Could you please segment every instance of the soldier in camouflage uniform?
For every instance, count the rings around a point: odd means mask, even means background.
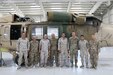
[[[46,34],[45,33],[43,39],[40,40],[40,47],[39,45],[40,49],[39,47],[40,51],[40,67],[44,67],[48,66],[47,61],[49,56],[50,48],[50,40],[48,39],[48,35]]]
[[[55,38],[55,34],[52,34],[51,37],[50,41],[51,43],[50,56],[50,66],[53,66],[54,59],[57,67],[58,65],[58,56],[57,43],[57,39]]]
[[[97,66],[98,56],[99,53],[98,48],[98,42],[96,40],[95,35],[92,35],[92,40],[89,41],[89,48],[90,60],[92,66],[91,67],[91,68],[95,68],[96,70]]]
[[[72,32],[72,37],[69,38],[69,43],[70,53],[70,57],[71,67],[73,67],[73,57],[75,60],[75,67],[77,67],[77,63],[78,53],[78,39],[75,32]]]
[[[17,69],[20,69],[21,67],[22,62],[23,58],[24,55],[25,65],[27,69],[28,67],[28,57],[29,45],[29,41],[27,37],[26,39],[26,33],[22,33],[20,38],[18,39],[17,44],[17,50],[19,53],[18,65],[19,65]]]
[[[38,44],[39,44],[37,40],[36,41],[36,36],[34,36],[33,35],[32,40],[30,43],[30,48],[29,57],[30,61],[29,59],[30,62],[30,64],[33,68],[34,65],[36,67],[39,61],[39,57]]]

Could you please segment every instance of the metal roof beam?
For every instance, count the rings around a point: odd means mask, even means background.
[[[110,10],[113,8],[113,2],[112,0],[110,6],[107,6],[109,7],[102,12],[103,14],[103,16]]]
[[[89,12],[88,14],[93,14],[100,6],[103,2],[97,2],[92,8]]]
[[[67,11],[68,13],[70,11],[71,5],[72,4],[69,0]]]
[[[16,4],[11,4],[11,7],[15,10],[17,15],[21,17],[25,17],[24,13],[20,10]]]

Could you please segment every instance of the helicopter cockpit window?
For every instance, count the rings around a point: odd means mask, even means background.
[[[43,37],[43,27],[35,27],[37,28],[33,28],[32,32],[32,36],[36,36],[38,40],[39,39],[42,39]]]
[[[55,34],[56,38],[58,38],[59,34],[58,36],[59,31],[58,33],[58,28],[56,27],[52,28],[54,27],[48,27],[47,31],[48,37],[49,38],[51,38],[51,34]]]

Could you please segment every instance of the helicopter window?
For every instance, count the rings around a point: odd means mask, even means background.
[[[21,25],[11,25],[10,34],[10,40],[17,40],[20,36],[21,38]],[[18,35],[17,36],[17,34],[18,34]]]
[[[38,37],[38,39],[42,39],[43,37],[43,27],[36,27],[34,30],[33,28],[32,35],[34,35]]]
[[[55,34],[56,38],[58,38],[58,32],[59,34],[58,29],[57,27],[48,27],[47,31],[48,37],[49,38],[51,38],[51,34]]]

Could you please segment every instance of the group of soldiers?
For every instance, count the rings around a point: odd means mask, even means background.
[[[61,37],[57,40],[55,34],[53,34],[51,35],[51,39],[48,39],[48,37],[46,33],[43,37],[44,38],[39,41],[41,42],[37,41],[37,40],[36,36],[32,36],[32,40],[29,42],[30,41],[26,38],[26,34],[24,33],[22,33],[21,38],[18,39],[17,46],[17,50],[19,53],[18,66],[19,64],[18,69],[22,68],[21,67],[22,61],[24,55],[25,62],[25,66],[27,69],[28,65],[29,63],[31,67],[36,66],[44,67],[49,66],[54,66],[54,64],[57,66],[62,67],[66,66],[67,67],[74,67],[72,66],[79,67],[77,66],[78,58],[78,50],[80,50],[80,54],[82,65],[80,66],[81,68],[84,67],[89,68],[88,61],[88,55],[90,55],[91,68],[95,68],[95,69],[97,68],[97,64],[99,51],[98,52],[99,47],[98,46],[98,42],[96,40],[95,35],[92,35],[92,40],[89,41],[89,42],[85,39],[84,35],[81,35],[80,38],[77,37],[75,32],[72,32],[72,36],[68,39],[65,34],[66,33],[62,33]],[[74,66],[74,62],[75,60],[75,64]]]

